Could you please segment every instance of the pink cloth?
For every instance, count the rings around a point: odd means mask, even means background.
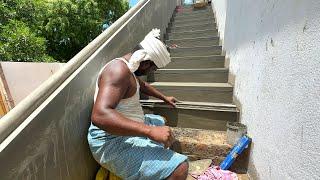
[[[210,166],[203,174],[197,175],[192,175],[195,179],[200,180],[238,180],[236,173],[226,170],[221,170],[219,166]]]

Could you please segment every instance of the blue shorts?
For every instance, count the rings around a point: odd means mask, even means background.
[[[187,160],[186,156],[164,148],[162,144],[156,142],[144,137],[139,137],[117,136],[109,134],[106,132],[91,124],[88,134],[88,140],[90,148],[94,158],[100,165],[122,178],[130,180],[139,179],[153,180],[160,179],[165,179],[183,162]],[[165,122],[161,115],[145,114],[145,124],[156,126],[162,126]]]

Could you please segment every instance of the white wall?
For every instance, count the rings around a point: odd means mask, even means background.
[[[213,12],[215,12],[215,15],[218,27],[219,34],[222,41],[223,43],[225,29],[226,11],[227,5],[227,1],[225,0],[213,0],[212,3]]]
[[[250,161],[251,165],[249,171],[252,175],[256,172],[258,176],[253,176],[254,179],[276,180],[295,179],[320,179],[320,45],[320,0],[314,0],[227,0],[227,6],[224,39],[224,47],[230,60],[230,69],[231,77],[230,81],[234,81],[234,99],[241,109],[240,120],[248,126],[248,133],[254,139]]]

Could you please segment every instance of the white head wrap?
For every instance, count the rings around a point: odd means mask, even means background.
[[[171,62],[170,55],[164,43],[159,40],[160,36],[160,30],[158,29],[154,29],[146,35],[144,39],[140,44],[141,45],[143,49],[135,52],[133,54],[129,60],[129,68],[131,72],[133,72],[137,70],[141,62],[146,60],[150,60],[154,62],[158,68],[160,68],[164,67],[169,63]]]

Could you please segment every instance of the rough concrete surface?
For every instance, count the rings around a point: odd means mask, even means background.
[[[241,111],[241,122],[248,126],[248,132],[253,140],[249,170],[253,179],[277,180],[292,179],[320,179],[320,100],[320,13],[320,1],[316,0],[301,1],[297,0],[280,0],[258,1],[246,0],[240,1],[218,0],[213,2],[218,19],[219,26],[225,24],[225,29],[221,28],[220,31],[224,31],[224,48],[230,61],[230,74],[235,77],[234,99]],[[224,11],[226,15],[225,23],[223,19]],[[220,3],[227,5],[223,7]]]

